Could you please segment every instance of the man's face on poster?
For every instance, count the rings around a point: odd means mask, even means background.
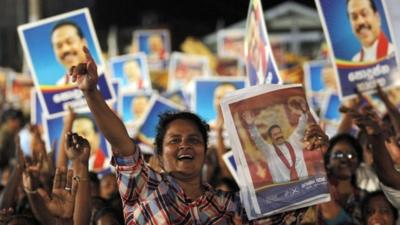
[[[139,119],[143,116],[145,111],[146,111],[148,105],[148,101],[149,101],[148,97],[144,96],[138,96],[133,99],[131,107],[132,107],[132,111],[135,116],[135,120]]]
[[[222,100],[223,97],[227,94],[236,90],[236,87],[232,84],[222,84],[215,89],[214,94],[214,107],[217,111],[217,113],[221,114],[221,109],[220,104]]]
[[[94,123],[91,119],[83,117],[84,118],[79,118],[75,119],[73,123],[72,130],[73,132],[77,133],[88,140],[89,143],[91,148],[91,154],[93,154],[99,149],[100,145],[100,138],[98,133],[96,132]]]
[[[284,144],[285,140],[284,136],[280,127],[275,127],[271,129],[269,135],[273,144],[278,145]]]
[[[137,61],[135,60],[124,62],[123,69],[128,81],[131,83],[135,83],[139,82],[142,76],[141,73],[141,69]]]
[[[380,32],[380,27],[381,23],[379,13],[373,9],[370,0],[349,0],[348,5],[347,3],[348,16],[352,27],[352,31],[359,40],[363,46],[368,47],[374,43],[378,36]]]
[[[82,37],[80,37],[77,28],[69,24],[60,26],[53,31],[51,39],[54,52],[57,59],[66,69],[68,69],[77,64],[84,62],[86,57],[82,49],[85,46],[87,46],[86,40]]]

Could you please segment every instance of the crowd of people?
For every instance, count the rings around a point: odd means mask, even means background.
[[[304,129],[305,142],[312,142],[324,152],[324,162],[330,186],[331,201],[314,206],[250,221],[247,217],[238,193],[239,187],[233,179],[221,156],[228,151],[225,138],[223,118],[219,116],[215,124],[211,127],[195,114],[190,112],[171,112],[160,115],[153,155],[143,154],[134,137],[130,137],[120,118],[110,109],[97,89],[97,68],[88,50],[84,48],[85,62],[70,69],[69,79],[77,84],[84,95],[99,130],[112,146],[114,172],[101,175],[89,170],[89,162],[94,149],[81,133],[71,133],[75,115],[72,109],[64,119],[64,128],[59,144],[48,151],[37,126],[25,125],[25,118],[19,109],[3,110],[0,131],[0,224],[192,224],[382,224],[391,225],[396,223],[400,206],[400,174],[396,169],[399,162],[400,112],[378,86],[377,92],[380,99],[386,107],[388,113],[382,119],[370,103],[361,95],[341,108],[342,120],[336,135],[328,139],[319,126],[312,126]],[[24,126],[28,126],[32,137],[30,154],[23,151],[18,133]],[[209,143],[208,132],[213,132],[216,137],[215,143]],[[245,120],[252,123],[251,115]],[[85,70],[77,68],[84,66]]]

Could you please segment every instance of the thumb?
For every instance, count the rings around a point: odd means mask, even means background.
[[[46,204],[48,204],[51,200],[51,199],[46,191],[42,188],[38,188],[38,190],[37,190],[39,195],[43,200],[45,203]]]
[[[79,184],[80,183],[75,180],[74,179],[72,183],[71,194],[73,196],[74,200],[77,194]]]

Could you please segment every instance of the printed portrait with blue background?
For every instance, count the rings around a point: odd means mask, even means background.
[[[98,66],[101,65],[99,54],[96,50],[93,38],[90,32],[89,25],[85,13],[83,12],[73,16],[57,19],[50,22],[31,27],[23,30],[23,34],[25,39],[26,45],[28,49],[37,80],[40,86],[55,86],[58,80],[67,74],[68,69],[58,62],[52,45],[52,31],[55,25],[61,22],[66,21],[72,22],[79,26],[87,43],[87,46],[93,58]]]
[[[116,112],[117,112],[119,108],[118,109],[119,105],[119,99],[120,87],[122,82],[121,80],[117,78],[113,78],[112,81],[112,85],[116,96],[115,100],[112,105],[112,109]]]
[[[190,98],[189,94],[185,93],[182,89],[179,89],[177,90],[166,92],[163,93],[162,96],[179,105],[185,108],[185,109],[189,109],[190,107]]]
[[[217,87],[220,87],[221,91],[225,91],[222,90],[223,86],[234,86],[236,90],[244,88],[245,84],[245,80],[233,79],[199,79],[195,81],[195,95],[193,103],[193,110],[206,121],[209,122],[213,121],[217,115],[217,110],[214,106],[214,101]],[[229,88],[230,91],[234,88]],[[228,93],[223,93],[226,94]]]
[[[324,16],[327,28],[331,41],[335,58],[340,60],[351,61],[353,56],[361,49],[361,45],[359,41],[353,32],[349,16],[347,13],[347,7],[346,0],[337,0],[333,1],[329,0],[319,0]],[[373,0],[376,6],[377,11],[380,15],[381,21],[381,29],[391,42],[392,39],[389,30],[387,22],[387,16],[385,13],[381,0]]]
[[[156,134],[156,128],[158,124],[159,120],[159,115],[160,115],[165,112],[169,111],[173,111],[177,112],[183,110],[179,106],[174,104],[168,100],[163,97],[159,96],[154,96],[151,102],[149,107],[150,107],[147,113],[144,117],[144,119],[141,127],[139,131],[139,137],[140,141],[149,145],[152,145],[154,141]]]
[[[152,53],[149,44],[149,37],[153,36],[157,36],[162,40],[163,48],[164,48],[166,52],[170,52],[170,45],[169,34],[167,30],[139,30],[135,32],[135,38],[138,44],[138,51],[143,52],[146,54]]]
[[[135,44],[137,48],[137,51],[145,53],[148,57],[148,61],[150,69],[165,69],[168,65],[168,60],[171,49],[171,42],[170,38],[169,31],[164,29],[157,29],[155,30],[138,30],[134,32],[134,38]]]
[[[324,79],[323,78],[322,71],[325,66],[326,62],[322,61],[312,61],[310,62],[305,64],[304,66],[305,80],[304,78],[306,94],[309,103],[312,108],[316,111],[320,109],[322,102],[325,89]]]
[[[31,108],[31,123],[37,125],[42,124],[42,116],[43,110],[40,103],[39,98],[39,97],[36,91],[33,91],[32,98],[31,97],[32,105],[34,105],[35,106]]]
[[[124,123],[131,123],[136,120],[137,115],[135,115],[135,110],[133,109],[133,105],[138,98],[142,98],[140,100],[136,102],[137,106],[134,107],[138,107],[142,108],[139,110],[145,110],[149,106],[152,93],[151,91],[146,91],[148,92],[125,92],[121,93],[120,98],[120,105],[119,112],[121,116]]]
[[[101,54],[94,29],[92,26],[90,15],[88,9],[82,9],[45,19],[35,22],[19,26],[18,30],[25,54],[28,59],[29,65],[32,72],[34,82],[36,88],[39,92],[39,98],[42,104],[44,113],[50,115],[55,115],[67,111],[67,105],[71,105],[74,108],[80,108],[85,107],[86,103],[84,101],[83,96],[75,85],[71,83],[71,79],[67,75],[69,68],[65,68],[58,60],[52,44],[52,36],[53,28],[59,24],[65,22],[75,24],[81,29],[82,35],[91,54],[97,65],[99,73],[98,84],[100,90],[105,100],[111,100],[115,97],[111,84],[104,75],[104,66],[101,58]],[[70,51],[72,55],[77,54],[71,47]],[[61,57],[70,57],[62,53],[66,56],[58,56]]]
[[[44,127],[46,146],[49,150],[50,148],[55,142],[57,145],[55,151],[55,157],[58,157],[58,152],[60,140],[64,124],[63,120],[64,116],[56,115],[58,116],[54,116],[46,118],[45,115],[42,120],[44,121]],[[99,148],[107,159],[111,157],[110,152],[111,152],[105,138],[101,133],[95,123],[94,119],[90,113],[77,113],[75,117],[75,122],[81,118],[89,118],[92,122],[93,127],[98,136],[99,140]],[[76,132],[74,131],[74,124],[72,132]],[[79,135],[83,135],[82,133],[78,133]],[[90,143],[90,138],[88,138],[88,139]]]
[[[110,66],[112,73],[112,77],[118,78],[122,80],[122,89],[138,90],[141,89],[151,89],[151,84],[149,76],[149,71],[147,65],[147,61],[146,57],[143,53],[139,52],[134,54],[115,57],[110,59]]]
[[[340,91],[339,92],[341,98],[349,98],[357,96],[356,89],[360,92],[373,92],[377,84],[383,87],[388,87],[394,85],[396,78],[394,75],[397,68],[397,57],[393,50],[394,46],[392,35],[390,31],[387,14],[384,9],[383,1],[379,0],[372,0],[375,4],[380,17],[380,29],[389,41],[387,48],[382,46],[378,43],[379,51],[376,51],[376,60],[362,61],[364,54],[360,54],[360,58],[353,62],[353,56],[360,52],[361,48],[360,42],[352,31],[352,25],[348,13],[347,0],[341,0],[333,1],[327,0],[317,0],[317,5],[323,20],[325,31],[325,35],[329,35],[331,49],[333,54],[332,59],[335,63],[337,71]],[[375,14],[369,16],[368,21],[364,18],[364,23],[365,27],[372,29],[371,25],[376,23],[376,19]],[[382,35],[378,35],[377,39],[387,43]],[[374,18],[375,22],[371,22]],[[362,27],[359,23],[358,27]]]
[[[323,107],[322,112],[322,116],[321,116],[323,120],[334,123],[338,123],[340,122],[341,114],[339,110],[341,103],[340,99],[338,95],[333,93],[331,93],[327,95],[325,101],[324,99],[325,104]]]

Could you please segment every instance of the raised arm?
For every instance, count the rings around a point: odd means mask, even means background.
[[[248,129],[249,135],[250,133],[250,138],[253,140],[256,145],[258,149],[263,149],[265,153],[269,153],[271,151],[268,151],[269,145],[264,141],[262,136],[260,134],[255,124],[254,125],[255,119],[255,117],[253,113],[249,111],[245,111],[242,115]]]
[[[58,150],[58,154],[56,168],[60,168],[62,167],[66,168],[68,164],[68,162],[65,151],[65,136],[66,136],[68,132],[72,132],[72,126],[75,118],[75,114],[72,108],[70,106],[68,109],[68,113],[64,118],[64,125],[61,136],[60,137],[60,142]]]
[[[385,142],[388,138],[388,132],[384,130],[380,124],[380,120],[370,107],[364,107],[361,112],[357,112],[351,111],[349,112],[355,120],[356,124],[362,129],[366,129],[368,136],[368,143],[371,145],[372,149],[373,158],[377,174],[380,181],[385,185],[391,187],[395,189],[400,190],[400,173],[395,169],[393,161],[386,147]]]
[[[395,130],[396,136],[396,137],[400,137],[400,113],[396,106],[391,102],[386,93],[382,90],[380,86],[378,84],[377,88],[377,92],[379,97],[382,101],[386,107],[391,122]]]
[[[88,49],[85,46],[83,50],[86,55],[86,62],[73,67],[70,72],[70,76],[72,76],[72,80],[78,84],[78,86],[83,93],[90,109],[95,119],[96,123],[113,148],[113,154],[120,156],[128,156],[133,154],[136,147],[131,140],[123,123],[113,111],[109,108],[97,87],[98,76],[97,69],[95,62],[90,54]]]
[[[79,186],[76,197],[75,203],[75,207],[73,219],[74,221],[74,225],[84,225],[90,223],[91,207],[91,197],[89,177],[88,164],[89,159],[90,155],[90,146],[87,140],[76,134],[69,133],[65,135],[65,144],[66,154],[68,159],[72,161],[73,171],[73,176],[75,181],[79,182]]]

